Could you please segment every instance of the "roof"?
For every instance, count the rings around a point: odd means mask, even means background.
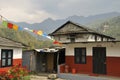
[[[58,49],[52,49],[46,48],[44,49],[35,49],[35,51],[40,52],[45,52],[49,53],[58,52]]]
[[[88,34],[86,33],[94,34],[102,36],[113,39],[116,39],[110,36],[105,35],[99,32],[93,31],[95,30],[90,29],[87,27],[77,23],[70,21],[68,21],[60,27],[50,34],[49,35],[51,36],[65,34],[73,34],[71,33],[78,34]],[[55,33],[60,30],[62,28],[67,24],[69,24],[70,23],[74,25],[79,27],[80,28],[84,29],[84,31],[78,31],[72,32],[58,33],[59,34]]]
[[[81,42],[73,42],[77,44],[78,43],[86,43],[84,44],[89,43],[120,43],[119,39],[118,41],[95,41],[97,42],[93,41]],[[63,44],[72,44],[70,42],[66,42]]]
[[[13,40],[3,37],[0,36],[0,46],[9,47],[22,47],[20,48],[27,46],[24,44]]]

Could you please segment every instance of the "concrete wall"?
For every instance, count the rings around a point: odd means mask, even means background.
[[[95,47],[106,47],[106,55],[109,56],[116,57],[120,57],[120,43],[119,42],[115,43],[110,42],[106,43],[107,42],[103,43],[81,43],[71,44],[67,44],[66,47],[66,56],[74,56],[74,48],[79,47],[86,47],[86,52],[87,56],[92,56],[92,48]]]
[[[66,62],[65,64],[69,66],[69,72],[73,71],[72,70],[72,69],[76,69],[76,72],[79,73],[83,73],[92,74],[93,72],[93,64],[92,49],[94,47],[106,47],[106,70],[107,74],[105,75],[119,76],[120,78],[120,68],[119,70],[120,66],[120,42],[114,43],[110,42],[106,43],[106,42],[104,43],[86,43],[82,44],[84,43],[69,44],[66,45]],[[87,54],[86,59],[86,64],[75,64],[74,59],[75,58],[74,55],[74,48],[75,48],[77,47],[86,47],[86,56]]]

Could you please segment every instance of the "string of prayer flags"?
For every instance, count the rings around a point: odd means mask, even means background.
[[[13,28],[13,24],[12,23],[8,23],[8,25],[7,25],[9,29],[12,29]]]
[[[26,30],[34,33],[35,34],[45,37],[53,41],[53,44],[57,44],[60,45],[62,44],[58,41],[52,38],[46,34],[44,34],[42,30],[32,30],[28,28],[24,28],[15,24],[13,24],[5,20],[2,20],[2,15],[1,17],[1,21],[3,26],[9,28],[10,29],[17,30],[15,31],[20,30],[18,31]]]

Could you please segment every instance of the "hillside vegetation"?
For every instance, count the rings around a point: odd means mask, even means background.
[[[25,31],[16,31],[11,29],[5,28],[4,27],[0,25],[0,35],[1,37],[5,37],[11,39],[25,44],[29,46],[31,46],[27,49],[41,48],[48,47],[52,45],[52,41],[45,39],[47,40],[41,40],[37,39],[33,36],[27,32]]]
[[[117,39],[118,40],[120,40],[120,16],[119,16],[117,17],[116,17],[102,21],[94,22],[91,24],[89,26],[94,29],[102,33],[113,37]]]

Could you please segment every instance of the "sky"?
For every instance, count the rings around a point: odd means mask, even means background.
[[[63,19],[73,15],[83,16],[87,16],[99,14],[113,12],[120,12],[120,0],[0,0],[0,15],[4,16],[6,18],[11,21],[18,22],[23,22],[34,23],[38,23],[43,21],[48,18],[57,19]]]

